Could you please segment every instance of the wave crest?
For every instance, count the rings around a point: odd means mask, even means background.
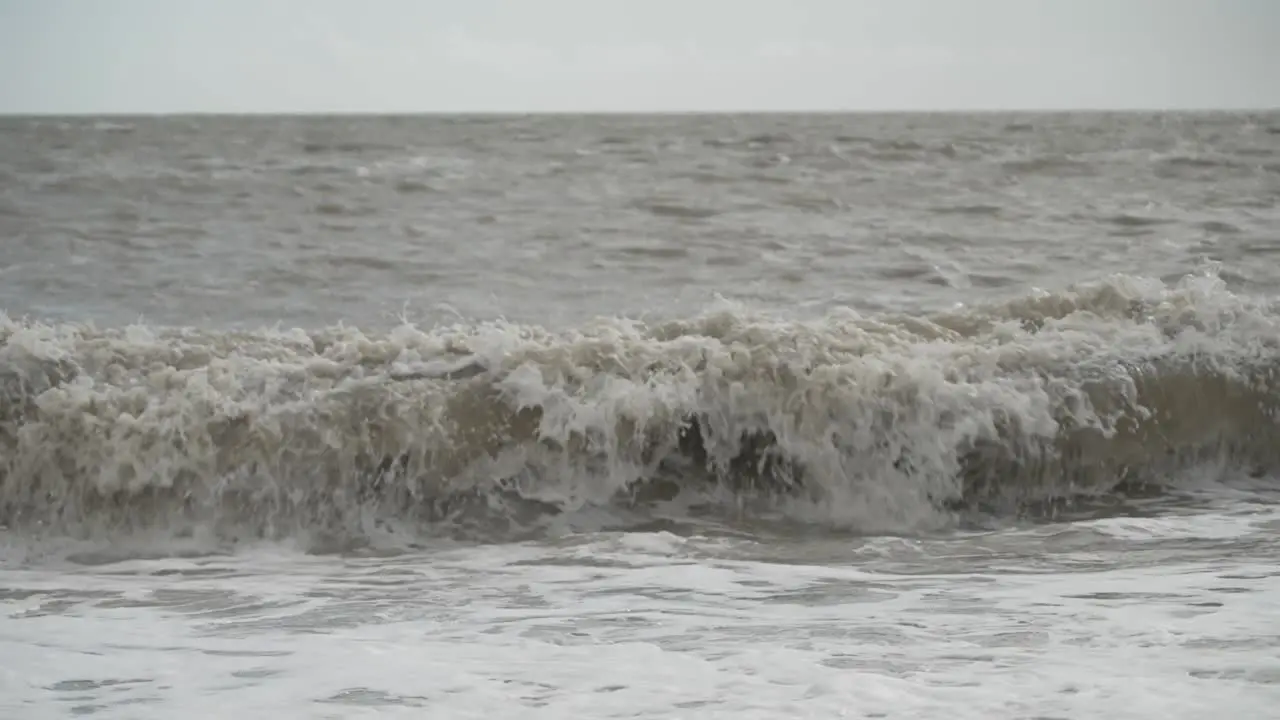
[[[568,332],[498,323],[425,330],[406,325],[383,335],[345,327],[316,331],[238,333],[136,326],[116,329],[5,320],[0,327],[0,522],[12,528],[73,533],[207,526],[274,536],[320,531],[355,537],[382,522],[435,528],[478,521],[508,528],[584,508],[651,505],[673,499],[766,508],[873,532],[919,529],[975,505],[1010,512],[1031,503],[1112,492],[1124,484],[1164,482],[1188,463],[1218,458],[1262,472],[1280,466],[1280,427],[1277,423],[1280,319],[1272,306],[1232,295],[1215,277],[1193,276],[1176,285],[1120,276],[1054,293],[1039,292],[1005,304],[934,315],[865,317],[847,310],[809,321],[775,319],[730,308],[656,326],[615,319]]]

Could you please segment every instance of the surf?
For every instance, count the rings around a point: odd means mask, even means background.
[[[808,320],[721,307],[681,320],[651,323],[608,318],[569,331],[498,322],[422,328],[407,324],[384,332],[354,328],[248,332],[140,326],[113,328],[5,319],[0,327],[0,522],[17,533],[106,535],[159,528],[279,537],[317,531],[354,538],[384,523],[430,532],[461,523],[511,529],[591,508],[629,508],[660,503],[774,513],[860,532],[913,532],[945,526],[966,510],[1012,515],[1046,504],[1168,486],[1187,468],[1215,461],[1261,478],[1279,467],[1280,314],[1271,302],[1235,295],[1214,275],[1198,274],[1172,284],[1124,275],[944,314],[865,316],[846,309]]]

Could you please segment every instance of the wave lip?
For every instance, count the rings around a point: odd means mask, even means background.
[[[317,531],[356,536],[383,522],[430,528],[478,522],[511,527],[591,506],[629,507],[682,499],[714,508],[760,508],[870,532],[920,529],[967,507],[1003,511],[1140,484],[1165,484],[1187,465],[1215,459],[1262,474],[1280,468],[1280,317],[1274,306],[1232,295],[1215,276],[1192,276],[1177,284],[1119,276],[1055,293],[1040,292],[1000,305],[927,316],[864,317],[848,311],[809,321],[781,320],[730,308],[662,325],[610,320],[562,334],[527,325],[485,324],[428,330],[406,326],[381,335],[344,327],[315,332],[243,333],[137,327],[114,329],[6,321],[0,327],[0,522],[14,529],[76,533],[205,526],[274,536]]]

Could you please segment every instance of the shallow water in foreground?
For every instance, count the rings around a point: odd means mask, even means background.
[[[1280,572],[1274,535],[1280,527],[1280,496],[1273,492],[1184,502],[1162,514],[1040,524],[933,538],[744,536],[707,528],[670,532],[596,533],[525,543],[450,547],[380,556],[308,556],[278,546],[245,548],[229,555],[108,562],[83,553],[74,564],[6,569],[1,592],[4,714],[9,717],[140,717],[182,707],[184,717],[444,717],[457,718],[688,717],[1139,718],[1268,717],[1280,699]]]

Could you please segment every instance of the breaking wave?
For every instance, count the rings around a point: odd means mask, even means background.
[[[569,331],[496,323],[426,329],[405,325],[382,334],[341,327],[312,332],[236,332],[139,326],[112,329],[0,319],[0,522],[15,532],[81,535],[154,529],[277,537],[304,534],[353,541],[381,527],[488,532],[543,526],[549,519],[596,511],[760,514],[869,532],[910,532],[944,525],[965,510],[1016,513],[1038,505],[1162,485],[1192,465],[1211,460],[1265,475],[1280,466],[1280,312],[1268,302],[1233,295],[1215,275],[1196,275],[1174,285],[1124,275],[996,305],[925,316],[865,316],[846,310],[813,320],[785,320],[726,306],[686,320],[650,324],[610,319]]]

